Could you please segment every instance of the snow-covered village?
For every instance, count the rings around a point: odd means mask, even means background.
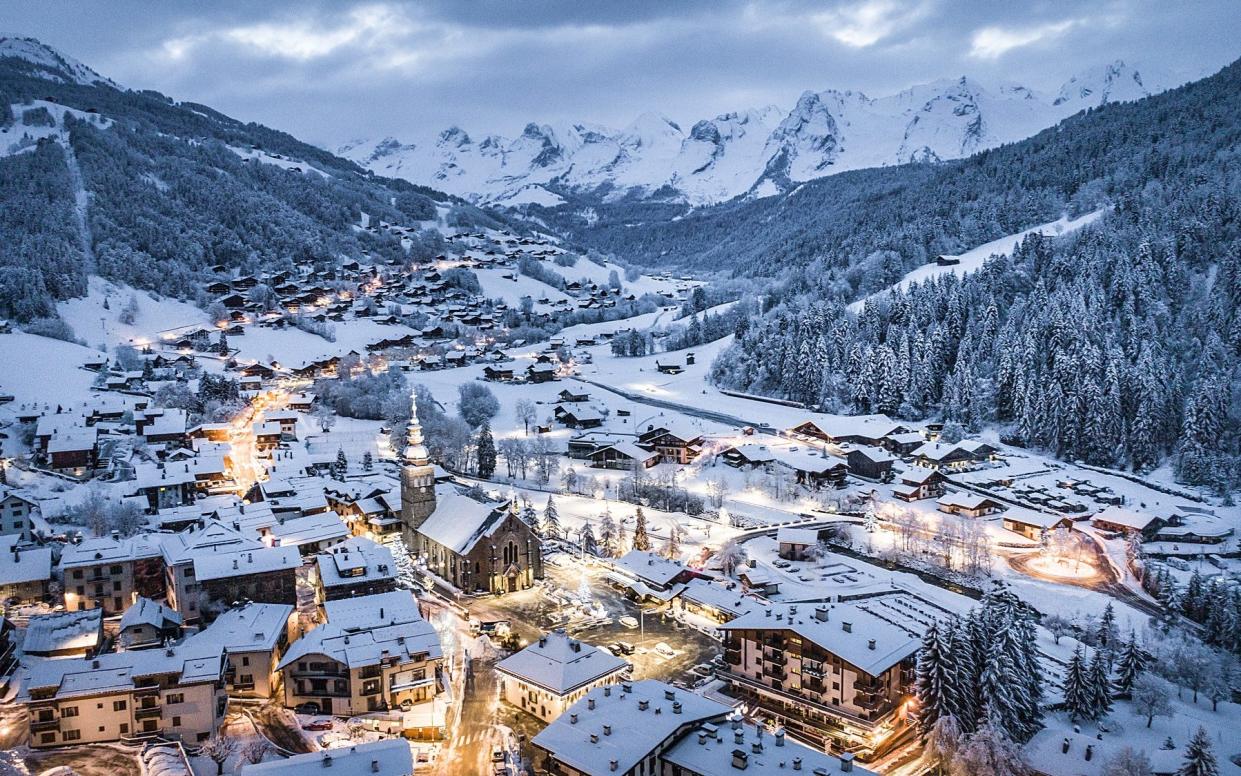
[[[790,772],[900,776],[1241,776],[1241,178],[1241,45],[1234,5],[1083,4],[1072,12],[895,1],[644,6],[224,3],[217,8],[120,2],[55,7],[22,1],[1,9],[0,127],[0,776],[282,776],[328,769],[338,776],[773,776]],[[751,60],[758,40],[771,40],[778,74]],[[624,85],[605,100],[586,91],[599,78]],[[704,56],[722,72],[695,75]]]

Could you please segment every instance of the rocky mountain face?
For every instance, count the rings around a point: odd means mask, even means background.
[[[915,86],[892,96],[873,98],[856,91],[806,91],[789,111],[774,106],[724,114],[684,127],[666,117],[648,112],[620,130],[585,124],[528,124],[518,137],[473,136],[458,126],[410,143],[391,138],[352,141],[337,152],[378,173],[435,187],[476,201],[508,205],[556,205],[575,194],[593,194],[609,202],[635,196],[704,206],[742,196],[759,197],[787,191],[802,182],[850,170],[957,158],[1030,136],[1083,109],[1144,97],[1173,85],[1164,79],[1147,77],[1120,60],[1071,78],[1053,97],[1018,85],[988,86],[966,77]]]

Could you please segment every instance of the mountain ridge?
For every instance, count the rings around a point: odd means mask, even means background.
[[[411,142],[393,137],[346,142],[335,152],[375,172],[436,187],[479,203],[555,205],[584,194],[610,201],[635,197],[709,206],[741,196],[762,196],[786,191],[803,182],[846,171],[914,162],[954,159],[1028,137],[1084,109],[1148,96],[1175,85],[1171,77],[1146,75],[1119,59],[1071,77],[1051,96],[1014,83],[991,86],[967,76],[914,85],[892,95],[873,98],[858,90],[806,90],[789,111],[773,106],[728,112],[692,123],[689,128],[656,113],[643,113],[622,130],[580,122],[528,123],[515,139],[489,133],[476,143],[471,133],[457,125]]]

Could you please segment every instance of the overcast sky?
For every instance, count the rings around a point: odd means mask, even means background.
[[[235,117],[287,130],[303,139],[331,147],[351,138],[390,135],[409,138],[456,124],[475,134],[516,134],[525,123],[570,120],[621,127],[646,110],[665,114],[684,125],[722,112],[774,104],[788,109],[806,89],[853,88],[880,97],[915,83],[967,74],[987,82],[1011,81],[1052,92],[1072,74],[1119,58],[1143,69],[1189,76],[1212,71],[1241,55],[1241,3],[1237,0],[1105,0],[1101,2],[922,0],[869,0],[838,2],[728,2],[724,0],[607,0],[367,2],[300,0],[181,2],[174,0],[5,0],[0,6],[0,31],[37,37],[130,88],[153,88],[175,98],[202,102]]]

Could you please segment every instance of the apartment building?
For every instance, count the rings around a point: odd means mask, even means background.
[[[65,547],[61,555],[60,568],[63,581],[66,611],[102,608],[106,616],[119,615],[140,597],[160,598],[166,595],[160,547],[151,536],[138,536],[122,539],[115,532],[112,536],[89,539]]]
[[[501,696],[508,703],[532,714],[547,722],[555,720],[569,706],[595,687],[618,683],[630,666],[627,661],[566,635],[562,629],[546,634],[523,649],[497,663],[496,670],[500,676]]]

